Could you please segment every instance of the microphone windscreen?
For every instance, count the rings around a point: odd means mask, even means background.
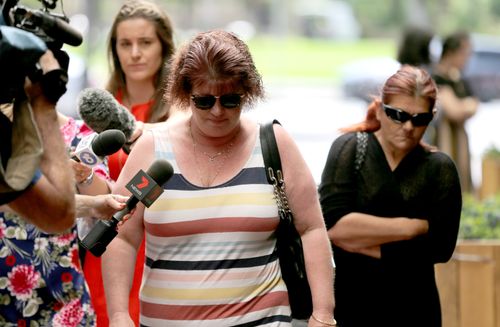
[[[131,137],[135,129],[135,117],[114,98],[112,94],[105,90],[96,88],[88,88],[81,91],[78,101],[78,108],[80,116],[91,129],[98,133],[110,129],[119,129],[124,133],[127,140]]]
[[[112,154],[116,152],[125,144],[126,140],[125,134],[121,130],[115,129],[109,129],[100,133],[96,136],[92,142],[92,150],[97,156],[102,157]]]
[[[170,179],[173,174],[173,168],[169,162],[167,160],[163,159],[157,159],[152,163],[147,172],[147,174],[158,184],[156,185],[162,186]]]

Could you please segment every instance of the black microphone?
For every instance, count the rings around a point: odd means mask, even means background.
[[[109,129],[98,134],[94,133],[84,137],[78,144],[73,157],[72,158],[88,166],[94,166],[101,162],[105,156],[115,153],[125,144],[126,140],[124,133],[117,129]]]
[[[122,220],[124,216],[131,212],[140,201],[148,208],[163,192],[163,185],[170,179],[173,174],[173,169],[171,165],[167,160],[161,159],[157,159],[152,164],[146,173],[141,169],[131,180],[125,187],[132,193],[131,197],[127,200],[125,208],[118,212],[109,220],[99,220],[96,224],[80,243],[83,247],[91,252],[95,256],[100,257],[105,251],[107,246],[114,238],[118,233],[116,229],[118,223]]]
[[[78,107],[79,113],[84,122],[93,130],[99,133],[105,130],[112,129],[120,129],[129,140],[135,129],[135,117],[114,98],[112,94],[105,90],[96,88],[87,88],[80,92],[78,100]]]

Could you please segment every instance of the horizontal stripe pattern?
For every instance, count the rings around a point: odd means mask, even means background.
[[[146,260],[141,291],[141,325],[146,326],[266,326],[290,326],[291,319],[286,286],[282,279],[276,249],[275,230],[279,221],[272,186],[267,183],[258,135],[255,141],[254,149],[244,168],[231,180],[217,187],[203,188],[192,184],[181,175],[168,139],[168,132],[166,128],[153,130],[156,156],[170,161],[174,169],[174,175],[164,186],[164,193],[145,211],[144,220],[146,235]]]
[[[217,188],[222,188],[228,185],[245,185],[251,183],[256,183],[260,184],[267,183],[267,179],[262,168],[254,167],[249,167],[243,170],[230,181],[224,184],[217,186]],[[188,181],[181,175],[177,173],[173,175],[165,185],[165,188],[170,189],[178,190],[182,190],[203,189],[200,187],[198,187],[192,184]],[[172,165],[175,173],[177,165]]]
[[[271,262],[277,260],[277,256],[269,255],[271,256],[254,257],[242,259],[209,260],[184,261],[166,260],[153,260],[149,258],[146,259],[146,265],[152,269],[184,270],[204,270],[227,269],[244,268],[258,266],[262,266]],[[216,253],[224,254],[224,252],[220,251]]]
[[[285,310],[277,310],[286,312],[287,301],[285,299],[286,292],[278,291],[255,297],[250,301],[240,301],[232,304],[216,305],[191,305],[187,304],[169,305],[158,305],[154,303],[143,301],[142,306],[143,314],[156,319],[201,321],[206,320],[220,320],[223,318],[231,318],[239,316],[243,313],[246,314],[256,312],[268,311],[267,314],[271,314],[268,307],[283,306]],[[251,320],[254,320],[258,317],[255,317]],[[224,324],[222,326],[229,326]],[[238,321],[236,319],[232,321]]]
[[[203,210],[209,208],[218,208],[218,210],[224,210],[224,207],[242,206],[246,205],[257,206],[272,206],[274,203],[274,199],[272,193],[243,192],[239,193],[225,195],[221,194],[212,195],[200,190],[201,191],[181,192],[175,196],[174,192],[170,192],[166,191],[149,209],[151,211],[164,211],[201,209]],[[231,191],[238,192],[239,190],[235,189]],[[172,193],[173,197],[169,197],[167,196]]]

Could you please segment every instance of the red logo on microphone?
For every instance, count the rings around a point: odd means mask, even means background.
[[[155,180],[142,170],[139,171],[125,187],[132,193],[132,195],[140,201],[148,208],[159,196],[163,192],[163,188],[157,184]]]
[[[138,189],[142,189],[148,186],[149,184],[149,180],[144,176],[140,176],[142,177],[141,179],[141,183],[136,185],[136,186]]]

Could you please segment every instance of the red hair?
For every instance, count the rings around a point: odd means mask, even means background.
[[[407,65],[403,65],[397,72],[387,79],[382,89],[381,98],[376,98],[369,104],[365,120],[359,123],[339,129],[343,133],[360,131],[371,132],[377,131],[380,127],[380,123],[376,117],[376,112],[383,103],[389,103],[394,96],[403,95],[408,95],[417,98],[423,98],[429,105],[429,112],[433,111],[436,102],[437,94],[437,87],[434,81],[426,70],[418,67]]]
[[[165,97],[169,104],[187,108],[190,103],[190,97],[194,86],[210,82],[217,82],[239,87],[245,96],[243,101],[247,104],[251,104],[264,96],[264,91],[261,77],[256,68],[247,45],[233,33],[220,30],[213,30],[197,34],[190,42],[182,46],[172,59],[171,72],[168,78]]]

